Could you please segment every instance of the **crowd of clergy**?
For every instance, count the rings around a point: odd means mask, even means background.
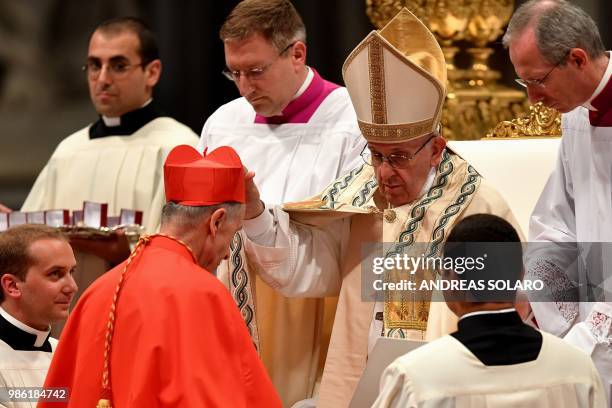
[[[99,24],[91,35],[84,69],[97,120],[65,138],[55,149],[19,211],[29,213],[60,209],[80,210],[85,202],[102,203],[111,215],[128,208],[142,211],[142,233],[132,245],[120,229],[95,240],[72,229],[36,224],[11,226],[0,234],[0,407],[444,407],[609,407],[612,380],[612,286],[605,275],[612,258],[612,180],[612,63],[593,18],[566,0],[528,0],[515,11],[502,38],[520,83],[531,100],[562,112],[562,138],[555,167],[532,213],[528,231],[522,231],[504,197],[474,167],[446,145],[441,124],[447,89],[447,68],[442,49],[426,25],[404,7],[383,28],[370,32],[347,57],[342,68],[344,87],[324,79],[307,61],[306,28],[290,0],[243,0],[229,13],[218,33],[224,47],[227,79],[234,82],[240,97],[222,106],[206,119],[199,138],[190,128],[165,115],[152,96],[163,70],[155,35],[142,19],[121,16]],[[412,296],[375,295],[366,291],[367,260],[374,256],[392,258],[423,251],[421,256],[455,261],[479,257],[485,244],[499,244],[503,251],[491,251],[483,273],[504,280],[538,279],[546,284],[547,298],[510,289],[503,297],[480,297],[471,289]],[[446,267],[433,277],[472,288],[474,275]],[[0,203],[0,215],[12,212]],[[525,240],[545,245],[523,246]]]

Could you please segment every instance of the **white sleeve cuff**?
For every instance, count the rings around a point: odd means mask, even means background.
[[[244,220],[243,224],[243,228],[249,238],[252,239],[261,235],[265,233],[273,227],[274,223],[274,219],[269,208],[267,204],[265,205],[264,211],[258,216],[252,219]]]

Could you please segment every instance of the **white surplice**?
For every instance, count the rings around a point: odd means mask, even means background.
[[[10,388],[16,391],[22,390],[26,387],[42,387],[56,347],[58,343],[56,339],[49,337],[49,331],[44,332],[28,326],[13,317],[0,307],[1,318],[6,322],[4,328],[7,332],[23,332],[31,336],[32,343],[26,345],[41,348],[48,338],[52,351],[15,349],[0,337],[0,388],[2,396],[0,400],[0,408],[33,408],[37,405],[35,401],[12,402],[5,399]],[[2,333],[3,336],[10,336],[10,333]],[[17,341],[13,336],[14,341]]]
[[[186,126],[169,117],[159,117],[146,124],[131,135],[112,136],[90,139],[88,126],[69,136],[60,143],[39,175],[22,207],[21,211],[37,211],[55,209],[81,210],[85,201],[108,203],[108,215],[118,215],[122,208],[143,211],[143,224],[148,232],[155,232],[159,225],[162,208],[165,202],[163,179],[163,164],[167,155],[172,148],[181,144],[195,145],[198,137]]]
[[[385,369],[381,379],[381,392],[373,407],[380,408],[402,407],[437,408],[448,407],[477,408],[509,408],[513,407],[534,408],[605,408],[606,404],[598,374],[586,355],[558,338],[543,332],[543,344],[537,359],[519,364],[491,366],[486,366],[460,342],[452,336],[448,335],[424,345],[397,359]]]
[[[588,249],[594,241],[604,243],[601,252],[589,260],[585,259],[586,251],[579,255],[552,247],[530,246],[527,258],[528,274],[545,279],[553,289],[566,289],[592,280],[607,292],[604,304],[583,301],[577,302],[570,299],[553,298],[554,302],[532,302],[531,305],[540,328],[559,336],[566,335],[567,340],[578,346],[591,355],[603,379],[605,392],[609,393],[612,382],[612,351],[609,346],[612,340],[609,328],[612,317],[611,297],[612,281],[612,225],[612,125],[603,123],[592,126],[587,108],[605,113],[611,108],[610,93],[611,88],[612,60],[609,60],[606,71],[594,93],[585,104],[562,116],[562,137],[556,167],[549,179],[535,208],[530,221],[529,242],[570,243],[579,243],[579,249]],[[598,264],[598,268],[589,268],[587,263],[593,261]],[[604,276],[593,276],[602,272]]]
[[[259,189],[262,200],[267,203],[276,204],[305,199],[318,193],[333,180],[362,164],[360,154],[366,143],[360,133],[354,111],[347,92],[345,88],[338,88],[328,95],[307,123],[289,123],[278,125],[254,123],[255,112],[249,103],[243,98],[237,99],[221,107],[206,121],[198,147],[199,152],[206,148],[210,151],[222,145],[230,146],[237,151],[244,165],[251,171],[255,171],[255,182]]]

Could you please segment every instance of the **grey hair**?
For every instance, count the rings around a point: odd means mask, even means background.
[[[233,219],[238,216],[241,209],[244,204],[236,202],[228,202],[214,205],[204,206],[187,206],[172,202],[166,202],[162,210],[161,226],[171,223],[182,228],[195,228],[201,223],[203,219],[209,216],[218,209],[224,208],[227,211],[229,219]]]
[[[513,39],[529,28],[534,27],[537,47],[545,60],[551,64],[565,65],[565,58],[572,48],[581,48],[593,59],[599,58],[606,50],[604,46],[597,26],[593,19],[582,9],[564,0],[530,0],[519,7],[512,16],[505,34],[502,39],[503,45],[508,48]]]

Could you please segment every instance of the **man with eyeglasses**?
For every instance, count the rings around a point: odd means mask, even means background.
[[[531,217],[529,231],[529,241],[548,242],[552,244],[530,248],[527,255],[527,273],[545,278],[552,288],[576,287],[576,278],[568,277],[568,267],[558,262],[569,253],[559,253],[558,249],[568,245],[554,247],[552,243],[571,243],[612,242],[612,173],[610,164],[612,160],[612,65],[609,52],[605,50],[596,24],[588,14],[568,1],[528,1],[517,9],[511,19],[503,40],[521,84],[526,86],[530,100],[555,108],[562,113],[562,137],[557,164],[542,193]],[[591,354],[604,382],[604,389],[609,392],[612,381],[612,349],[608,346],[612,336],[612,303],[589,303],[583,298],[559,298],[554,295],[550,302],[532,301],[531,305],[540,328],[566,338]],[[612,269],[612,252],[604,246],[596,259],[590,251],[589,267],[579,269],[579,276],[587,277],[592,290],[610,293],[610,287],[605,282]]]
[[[89,87],[91,101],[99,116],[98,120],[73,134],[61,142],[40,174],[22,207],[22,211],[34,211],[60,208],[81,209],[84,200],[108,203],[109,214],[116,216],[121,208],[136,209],[143,211],[143,222],[148,231],[153,231],[158,227],[163,204],[162,161],[172,147],[179,144],[196,144],[198,138],[188,127],[164,115],[153,100],[153,89],[159,80],[162,68],[157,44],[153,33],[142,20],[130,17],[119,17],[101,23],[91,35],[86,63],[83,68]]]
[[[456,317],[440,302],[431,302],[427,299],[385,300],[373,300],[366,279],[373,274],[364,260],[373,252],[383,254],[371,243],[391,243],[398,254],[409,253],[422,244],[428,248],[424,256],[438,256],[448,232],[456,222],[474,213],[495,214],[518,225],[506,202],[470,165],[448,149],[439,129],[446,92],[446,67],[442,50],[429,30],[408,9],[403,9],[381,30],[370,33],[348,57],[343,66],[344,81],[353,102],[362,134],[368,143],[369,151],[362,154],[364,164],[334,181],[318,195],[307,201],[272,207],[261,203],[256,185],[249,183],[244,228],[248,237],[247,252],[250,261],[264,280],[287,296],[308,297],[339,295],[333,328],[316,407],[343,407],[348,405],[371,350],[380,336],[414,339],[433,339],[456,330]],[[410,44],[397,39],[410,37]]]
[[[225,52],[225,77],[235,83],[241,97],[222,106],[208,118],[204,126],[198,147],[200,151],[226,145],[232,146],[240,155],[247,168],[255,173],[255,179],[261,189],[262,200],[271,204],[302,200],[318,193],[327,183],[361,164],[360,154],[366,141],[361,137],[352,105],[346,89],[322,78],[315,69],[306,65],[307,48],[305,27],[295,7],[288,0],[246,0],[239,3],[230,13],[220,30]],[[233,294],[285,406],[310,395],[315,385],[316,371],[321,361],[319,343],[305,343],[304,338],[319,338],[324,312],[324,299],[286,299],[249,271],[244,255],[244,235],[237,235],[232,246],[231,262],[222,262],[217,273]]]
[[[155,232],[158,227],[164,202],[163,174],[162,167],[164,158],[173,147],[180,144],[197,145],[197,136],[188,127],[162,114],[152,98],[153,89],[159,80],[162,67],[154,34],[143,21],[130,17],[120,17],[101,23],[91,35],[84,73],[88,83],[91,101],[99,116],[98,120],[69,136],[60,143],[35,182],[22,207],[22,211],[38,211],[54,209],[82,210],[84,200],[107,203],[109,215],[119,215],[121,208],[143,210],[143,224],[148,232]],[[101,241],[71,239],[77,250],[78,268],[75,276],[82,291],[112,264],[121,262],[130,253],[124,236],[117,235],[115,240]]]

